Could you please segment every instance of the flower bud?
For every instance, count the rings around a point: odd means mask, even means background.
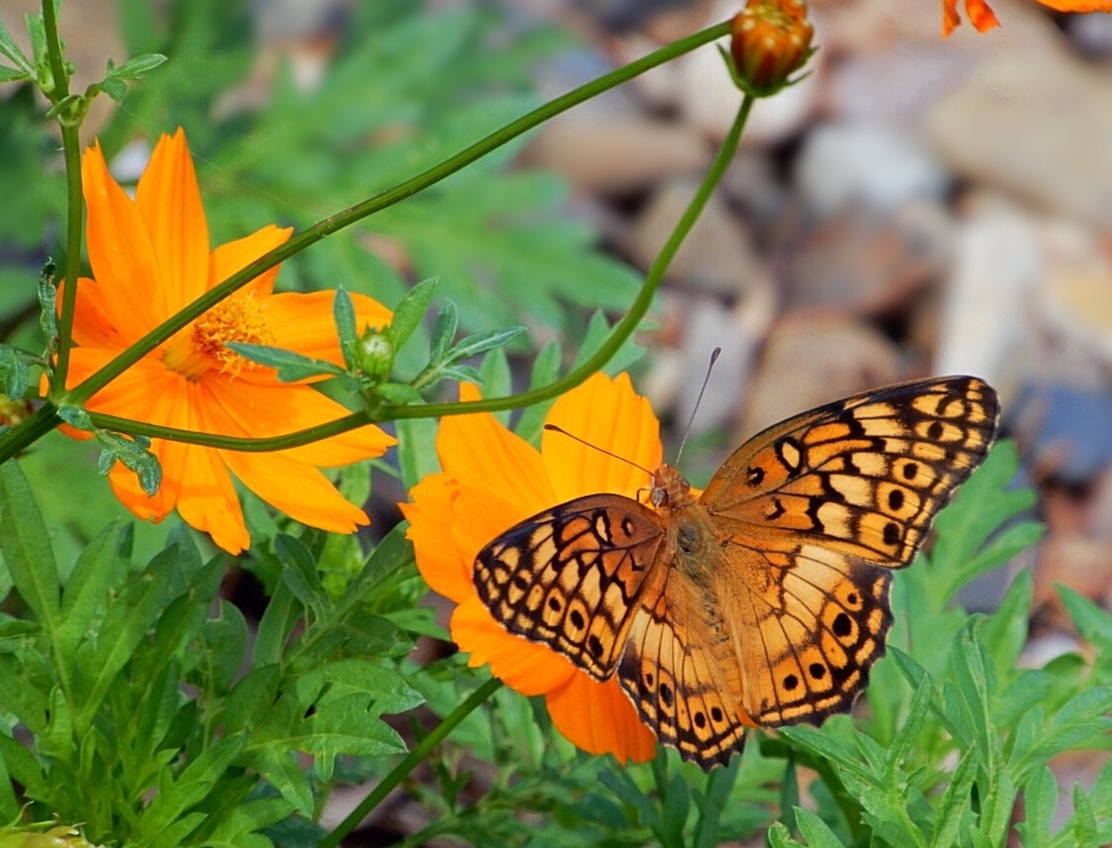
[[[732,19],[731,50],[738,84],[748,93],[754,96],[767,96],[790,84],[789,76],[804,65],[812,51],[810,46],[813,34],[813,26],[807,18],[807,6],[800,0],[748,0],[746,8]]]
[[[386,335],[370,328],[360,340],[357,348],[358,364],[363,373],[375,380],[381,380],[388,377],[392,369],[395,352],[395,347],[393,343]]]

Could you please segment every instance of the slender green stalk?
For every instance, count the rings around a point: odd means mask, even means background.
[[[729,33],[729,22],[723,22],[679,40],[549,102],[491,134],[443,162],[378,195],[315,224],[236,273],[154,329],[81,384],[53,401],[80,407],[109,382],[186,325],[268,269],[340,229],[428,188],[502,145],[572,107],[660,65]],[[447,404],[417,407],[384,407],[375,420],[459,414],[491,408],[506,409],[553,397],[584,379],[615,352],[635,328],[638,321],[621,323],[610,341],[604,346],[605,356],[592,356],[592,370],[577,369],[575,382],[565,377],[551,393],[530,392],[521,403],[511,397],[468,404]],[[368,414],[350,416],[328,425],[266,440],[218,440],[219,446],[240,450],[263,451],[302,445],[371,422]],[[24,450],[59,423],[54,403],[49,403],[0,441],[0,463]],[[216,444],[209,436],[107,416],[93,415],[93,424],[124,432],[168,438],[196,444]],[[649,308],[646,301],[640,315]]]
[[[641,289],[631,308],[598,351],[566,376],[544,387],[515,395],[471,402],[418,405],[383,405],[373,419],[365,412],[358,412],[319,426],[277,437],[250,439],[203,434],[152,425],[128,419],[94,413],[89,415],[96,426],[111,430],[247,452],[263,452],[300,446],[378,421],[434,417],[519,408],[556,397],[581,383],[606,364],[632,334],[648,311],[666,271],[684,239],[688,234],[732,159],[754,100],[746,95],[731,129],[691,202],[648,271]]]
[[[66,119],[63,113],[59,119],[66,170],[67,197],[66,247],[62,309],[58,326],[59,338],[53,381],[56,386],[64,387],[72,342],[72,328],[75,309],[78,272],[80,266],[83,223],[83,203],[81,183],[78,127]],[[47,50],[54,87],[46,94],[55,106],[69,96],[69,80],[65,68],[53,0],[42,0],[42,7]]]
[[[503,681],[493,678],[483,684],[423,739],[363,800],[343,821],[318,844],[317,848],[337,848],[342,840],[404,779],[421,763],[438,744],[476,708],[502,686]]]
[[[499,129],[443,162],[396,186],[319,222],[263,256],[209,291],[143,337],[99,371],[69,393],[68,402],[77,405],[84,403],[97,391],[176,332],[267,270],[333,233],[395,204],[439,182],[492,151],[568,109],[633,78],[648,70],[728,33],[730,25],[723,23],[682,39],[559,97]]]

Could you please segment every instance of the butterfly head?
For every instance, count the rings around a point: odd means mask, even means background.
[[[652,475],[652,484],[649,490],[649,503],[654,509],[666,511],[672,510],[691,501],[690,485],[672,465],[664,464]]]

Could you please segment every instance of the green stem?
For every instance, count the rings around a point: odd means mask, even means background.
[[[502,680],[492,678],[483,684],[423,739],[413,749],[362,801],[339,825],[319,842],[317,848],[337,848],[342,840],[418,765],[423,761],[436,746],[476,708],[502,686]]]
[[[213,288],[150,332],[69,393],[68,404],[81,405],[113,379],[179,330],[267,270],[333,233],[395,204],[437,183],[508,142],[572,107],[633,78],[648,70],[728,33],[730,25],[723,23],[682,39],[563,95],[499,129],[443,162],[396,186],[317,223],[261,257]]]
[[[572,107],[660,65],[729,33],[729,22],[721,23],[679,40],[553,100],[505,126],[448,159],[389,190],[315,224],[236,273],[155,328],[58,401],[77,406],[83,405],[101,388],[179,330],[268,269],[336,231],[415,194],[445,178],[511,140]],[[40,411],[0,440],[0,463],[24,450],[59,423],[55,406],[47,403]],[[480,411],[487,408],[507,409],[519,405],[512,397],[468,404],[446,404],[424,407],[384,407],[376,421],[395,417],[424,417]],[[97,416],[98,420],[119,422],[121,432],[170,437],[186,442],[204,444],[204,434],[161,428],[108,416]],[[267,450],[306,444],[318,439],[332,424],[265,441],[266,447],[253,447],[255,440],[236,440],[235,450]],[[527,393],[525,404],[553,397],[586,378],[592,371],[577,369],[575,383],[563,378],[557,391],[538,398],[537,392]],[[606,361],[632,332],[637,322],[626,322],[614,333],[625,332],[617,344],[605,344],[606,355],[592,357],[592,363]],[[342,418],[343,430],[371,422],[370,416]]]
[[[63,117],[60,123],[66,172],[67,197],[66,248],[62,308],[58,329],[59,333],[57,359],[51,386],[63,387],[65,383],[72,344],[72,328],[75,309],[78,271],[80,267],[83,220],[83,206],[78,128]],[[53,0],[43,0],[42,6],[46,45],[54,85],[48,96],[52,103],[57,104],[69,96],[68,79],[65,68]]]
[[[684,239],[688,234],[732,159],[754,99],[746,95],[731,129],[691,202],[648,271],[641,289],[631,308],[598,351],[566,376],[543,388],[505,397],[470,402],[418,405],[382,405],[374,420],[365,412],[358,412],[315,427],[276,437],[249,439],[200,433],[158,426],[123,418],[96,413],[89,414],[93,424],[104,429],[246,452],[264,452],[300,446],[345,432],[377,421],[434,417],[519,408],[556,397],[579,384],[605,365],[635,330],[648,311],[666,271]]]

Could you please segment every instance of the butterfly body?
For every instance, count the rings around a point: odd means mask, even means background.
[[[597,681],[617,677],[643,721],[666,743],[705,768],[726,762],[743,743],[746,728],[813,721],[849,708],[883,651],[891,617],[888,599],[892,569],[910,564],[938,510],[984,457],[996,431],[997,407],[994,391],[977,378],[957,377],[902,384],[845,399],[793,417],[758,434],[735,451],[697,499],[677,470],[665,464],[652,475],[646,503],[613,493],[587,495],[546,510],[512,527],[479,552],[473,577],[480,598],[506,630],[555,649]]]

